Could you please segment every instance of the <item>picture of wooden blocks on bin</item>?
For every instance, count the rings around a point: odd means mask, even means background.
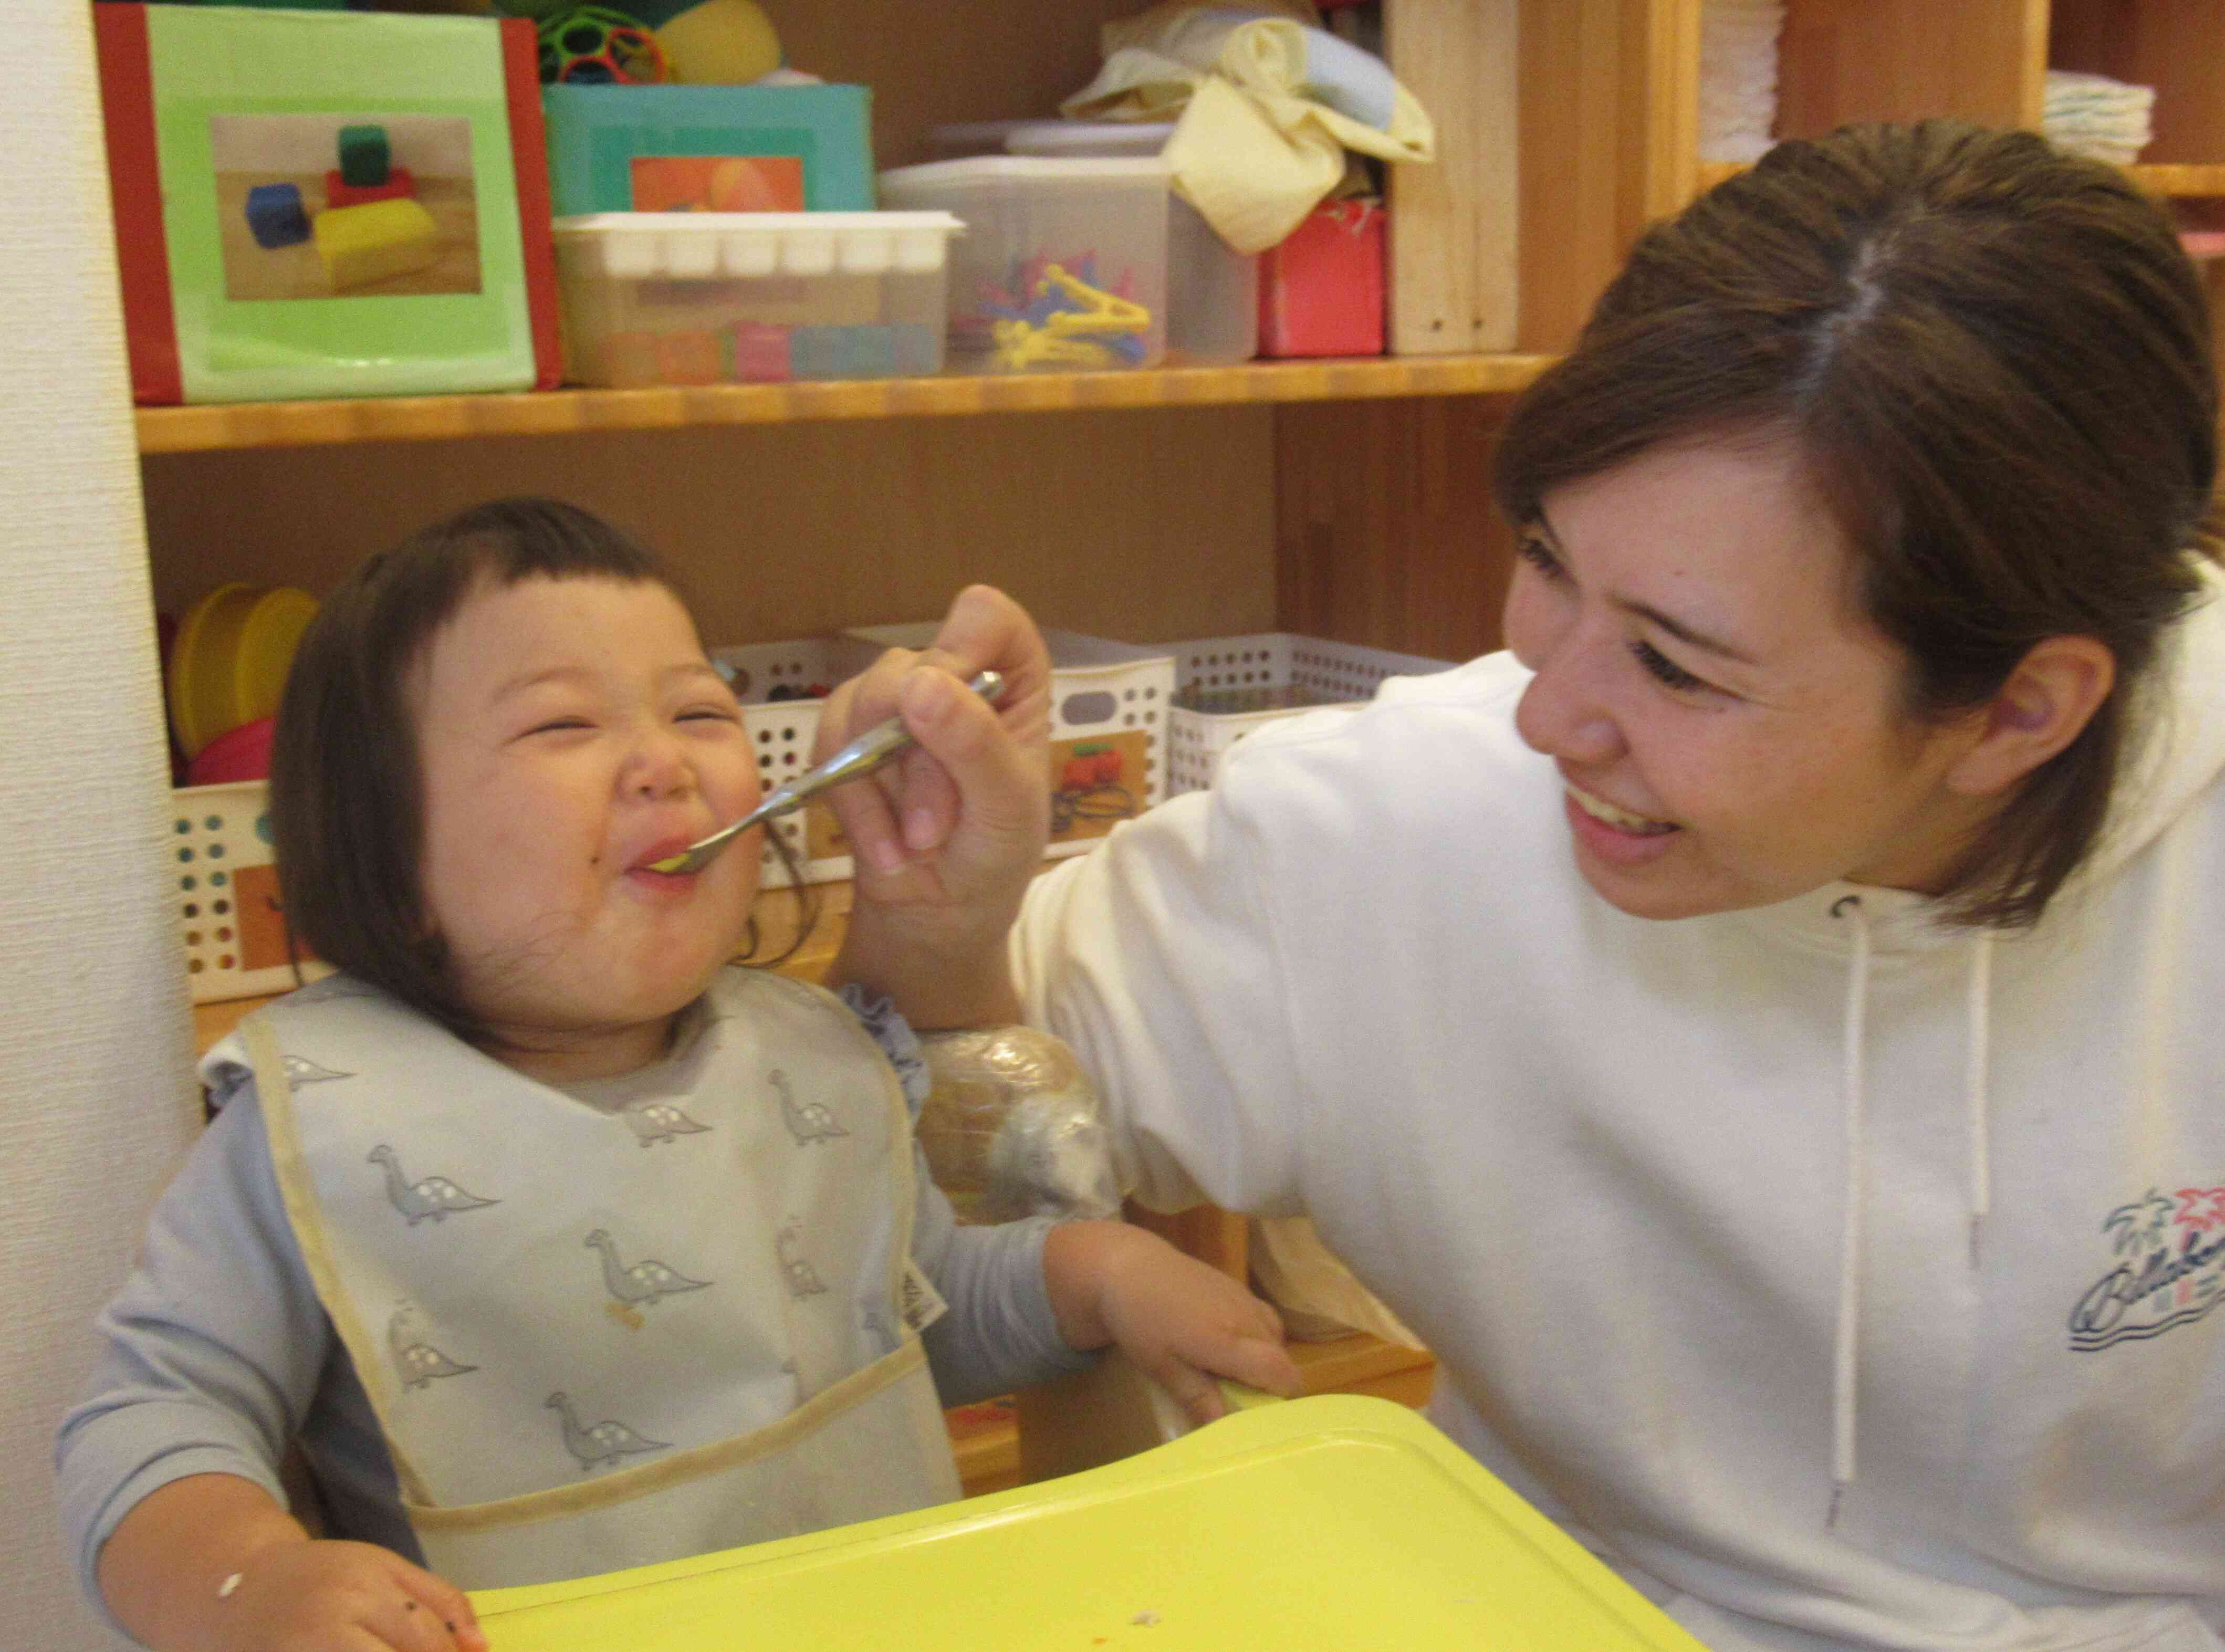
[[[336,113],[220,116],[210,119],[226,298],[238,301],[470,294],[479,292],[480,276],[471,120],[464,117]]]

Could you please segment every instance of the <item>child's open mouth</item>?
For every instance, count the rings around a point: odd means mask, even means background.
[[[627,868],[628,877],[659,887],[677,888],[692,884],[700,873],[657,870],[660,864],[669,863],[683,855],[693,839],[684,837],[671,837],[647,845]]]

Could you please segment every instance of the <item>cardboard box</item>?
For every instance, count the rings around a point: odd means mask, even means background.
[[[1284,242],[1259,255],[1259,354],[1270,358],[1372,356],[1385,352],[1385,211],[1378,201],[1354,199],[1327,202],[1316,207]]]
[[[874,209],[868,89],[859,85],[747,86],[657,85],[625,85],[564,84],[542,90],[555,214],[562,218],[598,212],[694,211],[864,212]]]

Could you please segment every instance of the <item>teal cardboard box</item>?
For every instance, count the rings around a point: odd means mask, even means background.
[[[545,86],[542,96],[554,211],[560,217],[607,212],[732,211],[871,211],[875,206],[868,87],[852,85],[766,86],[561,84]]]

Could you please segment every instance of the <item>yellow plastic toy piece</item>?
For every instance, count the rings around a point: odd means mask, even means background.
[[[1093,368],[1116,367],[1123,359],[1109,346],[1089,335],[1139,334],[1150,330],[1151,312],[1138,303],[1085,283],[1058,264],[1050,264],[1035,287],[1035,296],[1047,297],[1054,288],[1082,307],[1052,313],[1040,326],[1016,320],[996,322],[992,328],[999,365],[1012,370],[1045,363]]]
[[[335,292],[429,267],[438,256],[439,230],[431,214],[415,199],[400,198],[328,210],[316,215],[312,226],[314,243]]]
[[[699,0],[655,30],[655,38],[663,51],[669,80],[683,84],[746,84],[756,80],[781,66],[782,50],[773,23],[754,0]]]

